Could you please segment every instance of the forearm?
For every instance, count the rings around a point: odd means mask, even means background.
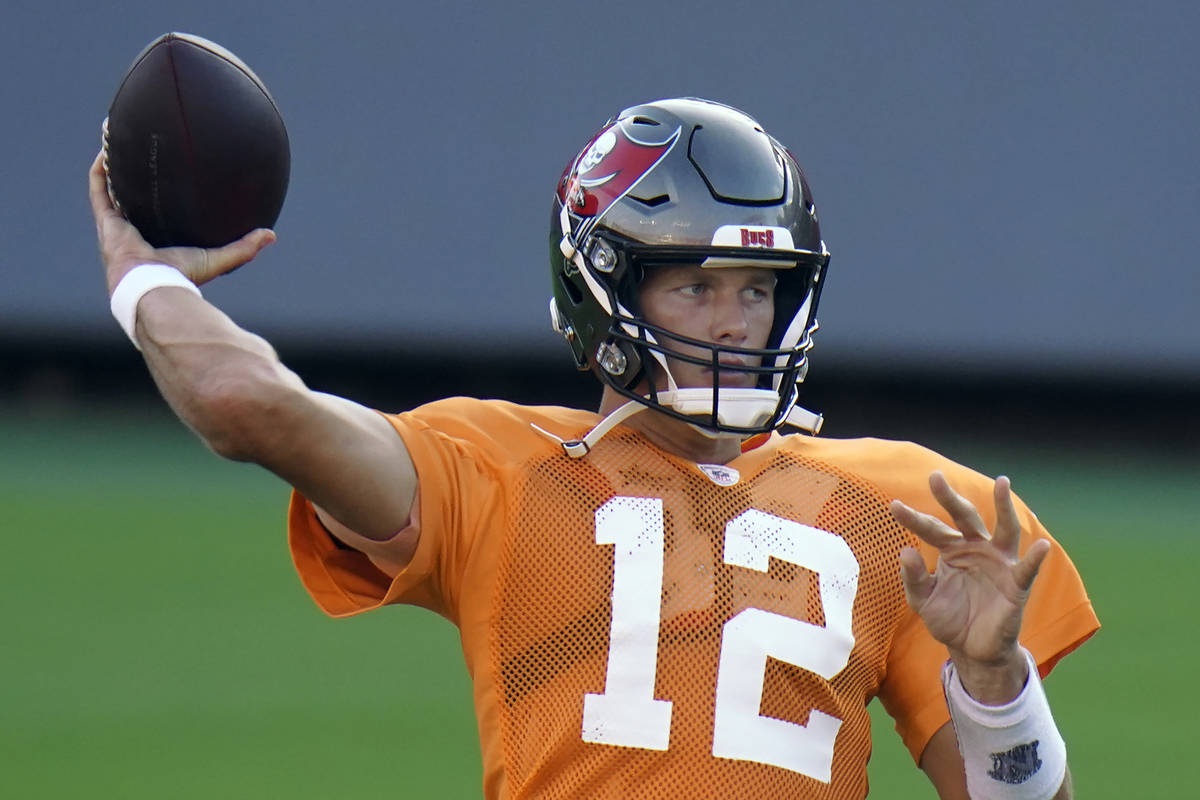
[[[953,724],[947,723],[932,736],[921,757],[919,766],[925,772],[935,789],[940,800],[971,800],[967,790],[964,765]],[[1064,778],[1056,793],[1052,795],[1051,800],[1073,800],[1074,796],[1071,773],[1068,765],[1065,771]]]
[[[165,288],[146,293],[138,307],[136,332],[145,360],[161,392],[176,414],[219,455],[235,460],[253,462],[267,468],[354,531],[367,538],[386,540],[407,525],[418,479],[400,437],[380,415],[351,401],[311,391],[281,362],[268,342],[236,326],[223,312],[187,290]]]
[[[282,365],[269,343],[239,328],[223,313],[187,288],[162,284],[148,286],[135,283],[120,298],[118,320],[135,339],[160,390],[174,412],[216,452],[230,459],[255,462],[269,469],[357,533],[383,541],[408,524],[417,485],[416,471],[400,437],[382,415],[348,400],[310,391],[296,375]],[[89,192],[110,298],[139,265],[168,265],[198,287],[245,264],[276,239],[272,231],[259,229],[220,248],[152,248],[112,205],[107,189],[102,154],[97,155],[89,171]]]
[[[174,412],[218,454],[237,460],[260,460],[255,440],[263,434],[262,420],[290,393],[304,390],[301,381],[281,364],[272,347],[265,340],[238,327],[227,315],[201,298],[181,289],[163,288],[147,293],[138,305],[136,331],[148,368],[160,391]]]
[[[995,664],[983,664],[974,662],[960,655],[956,658],[952,658],[963,686],[970,696],[987,705],[1000,706],[1011,702],[1021,693],[1030,677],[1030,667],[1027,660],[1019,649],[1014,648],[1013,656]],[[1071,800],[1074,796],[1069,766],[1057,793],[1053,795],[1053,800]]]
[[[1057,793],[1054,797],[1054,800],[1073,800],[1074,796],[1072,779],[1070,769],[1068,764],[1064,777],[1063,782]]]
[[[1066,776],[1067,753],[1064,741],[1056,725],[1032,655],[1022,649],[1026,678],[1017,695],[1002,703],[993,704],[972,696],[960,677],[953,662],[944,668],[942,677],[945,694],[965,770],[966,783],[972,797],[1011,800],[1043,800],[1070,795],[1070,783]]]
[[[994,662],[979,662],[951,649],[950,655],[964,688],[971,697],[986,705],[998,706],[1006,704],[1018,696],[1026,684],[1029,673],[1027,660],[1022,650],[1014,643],[1010,651]]]

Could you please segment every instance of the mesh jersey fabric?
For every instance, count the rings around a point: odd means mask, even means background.
[[[905,604],[897,560],[903,546],[918,546],[931,568],[937,555],[893,520],[886,506],[892,497],[946,519],[928,491],[927,474],[939,468],[993,527],[992,480],[916,445],[878,440],[838,440],[778,434],[726,465],[737,482],[722,486],[693,463],[662,452],[629,428],[617,427],[583,459],[572,460],[530,423],[568,439],[580,435],[599,420],[595,413],[452,397],[388,418],[405,441],[419,476],[419,544],[410,564],[391,578],[360,553],[334,543],[303,496],[293,495],[288,531],[294,562],[309,593],[332,616],[350,615],[391,603],[414,603],[444,615],[459,627],[474,696],[484,762],[484,795],[489,798],[676,798],[682,796],[856,798],[866,796],[870,739],[869,700],[879,695],[914,758],[948,718],[939,673],[947,654]],[[1055,541],[1026,607],[1021,637],[1044,673],[1099,627],[1080,579],[1065,552]],[[1019,500],[1023,553],[1033,537],[1051,538]]]

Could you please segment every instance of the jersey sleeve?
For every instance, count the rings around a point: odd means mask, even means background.
[[[456,622],[461,566],[481,519],[495,512],[500,492],[496,466],[484,447],[479,447],[467,425],[449,433],[432,427],[426,413],[419,409],[402,414],[385,416],[403,439],[418,476],[418,494],[409,526],[418,532],[418,543],[411,561],[391,577],[373,558],[338,541],[321,524],[310,501],[294,491],[288,515],[289,546],[294,564],[306,589],[321,609],[334,617],[349,616],[395,602],[423,606]]]
[[[1035,580],[1023,615],[1020,641],[1033,655],[1044,678],[1057,662],[1096,632],[1100,626],[1078,571],[1061,545],[1052,538],[1035,515],[1017,498],[1016,503],[1021,525],[1020,553],[1022,557],[1035,539],[1045,538],[1053,545]],[[915,762],[918,762],[931,736],[950,720],[941,685],[941,669],[948,657],[946,648],[930,636],[919,616],[907,608],[894,636],[887,660],[887,673],[879,696]],[[996,525],[992,495],[993,480],[947,461],[933,466],[944,470],[953,487],[976,505],[990,530]],[[913,507],[951,522],[926,489],[909,497],[900,498]],[[919,547],[930,571],[937,563],[937,549],[923,544]]]

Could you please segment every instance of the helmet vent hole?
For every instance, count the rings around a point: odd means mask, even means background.
[[[659,126],[661,123],[651,118],[644,116],[635,116],[632,121],[635,124],[655,126]]]
[[[650,198],[641,198],[630,195],[630,197],[648,207],[657,207],[670,201],[670,196],[666,194],[661,194]]]

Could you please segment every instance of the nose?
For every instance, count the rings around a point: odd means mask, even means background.
[[[716,293],[712,307],[711,332],[712,341],[738,346],[746,340],[749,327],[748,312],[738,291],[723,290]]]

